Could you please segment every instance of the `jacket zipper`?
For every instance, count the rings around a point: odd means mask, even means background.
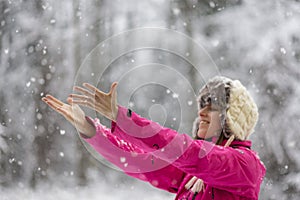
[[[212,196],[211,196],[213,200],[214,198],[214,188],[212,188]]]

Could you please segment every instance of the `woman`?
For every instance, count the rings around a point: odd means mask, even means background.
[[[142,118],[130,110],[117,105],[116,89],[117,83],[113,84],[109,93],[103,93],[91,85],[84,84],[85,88],[75,87],[80,94],[71,94],[68,100],[68,104],[63,103],[50,95],[42,98],[47,104],[61,114],[77,128],[88,143],[106,159],[120,168],[129,175],[150,183],[154,186],[177,194],[175,199],[257,199],[259,195],[260,185],[265,174],[265,168],[256,153],[251,150],[251,141],[246,139],[253,131],[258,118],[258,113],[256,105],[246,89],[239,81],[219,76],[211,79],[200,91],[199,98],[199,115],[194,124],[194,139],[185,134],[179,134],[174,130],[163,127],[152,121]],[[99,123],[98,119],[93,120],[85,116],[83,112],[78,105],[88,106],[113,121],[110,130]]]

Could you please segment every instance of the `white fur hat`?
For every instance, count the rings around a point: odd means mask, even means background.
[[[233,133],[237,139],[243,140],[247,139],[249,135],[253,132],[257,122],[258,118],[258,110],[257,106],[247,90],[237,79],[231,82],[229,104],[226,114],[226,122],[230,129]]]
[[[242,140],[246,140],[250,134],[254,131],[258,118],[258,109],[256,104],[247,90],[238,80],[232,80],[228,78],[220,76],[218,76],[209,80],[205,85],[200,91],[199,100],[198,98],[200,108],[204,106],[209,103],[218,107],[218,109],[221,113],[221,120],[222,124],[226,131],[229,127],[229,134],[233,134],[236,139]]]

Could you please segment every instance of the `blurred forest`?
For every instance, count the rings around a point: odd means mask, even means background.
[[[213,70],[215,75],[219,74],[240,80],[250,91],[259,107],[260,117],[255,133],[251,136],[254,146],[267,168],[267,174],[261,189],[260,199],[300,199],[300,133],[300,86],[300,4],[298,0],[269,0],[265,1],[221,0],[123,0],[93,0],[89,1],[79,0],[56,1],[52,0],[0,0],[0,77],[0,192],[9,198],[14,190],[37,189],[42,185],[60,188],[86,188],[96,182],[105,187],[109,185],[116,190],[121,189],[129,197],[143,196],[143,189],[150,197],[153,193],[172,200],[172,196],[157,190],[152,190],[150,185],[138,186],[139,182],[127,177],[104,162],[100,162],[86,150],[75,129],[65,120],[45,105],[40,99],[46,94],[50,93],[62,100],[66,99],[74,84],[80,84],[85,80],[108,92],[111,82],[116,81],[122,83],[118,89],[118,100],[121,105],[128,106],[141,115],[157,121],[180,132],[191,133],[192,123],[197,113],[195,96],[207,78],[205,70],[207,59],[201,57],[197,65],[202,66],[201,71],[190,62],[206,52],[217,68]],[[172,50],[160,48],[138,48],[144,41],[153,41],[166,42]],[[125,35],[126,31],[138,29],[140,34],[135,37]],[[167,34],[151,34],[149,27],[156,28]],[[203,47],[201,53],[192,45],[196,43]],[[103,123],[110,127],[109,121],[96,115]],[[189,42],[179,41],[178,38],[189,38]],[[123,48],[130,50],[121,54]],[[184,56],[175,53],[185,52]],[[97,114],[87,111],[92,116]]]

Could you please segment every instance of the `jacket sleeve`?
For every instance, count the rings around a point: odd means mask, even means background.
[[[116,129],[113,135],[110,129],[105,127],[100,123],[98,119],[93,120],[87,116],[87,120],[96,128],[96,135],[91,138],[87,138],[81,134],[85,141],[89,144],[100,154],[107,160],[119,168],[127,174],[135,178],[148,182],[154,186],[161,189],[166,190],[170,192],[177,192],[184,175],[182,171],[170,164],[165,161],[160,159],[156,159],[151,153],[149,153],[135,145],[116,136],[124,134],[119,132],[121,130]]]
[[[141,117],[135,113],[128,109],[121,106],[119,106],[118,111],[116,122],[112,122],[112,133],[120,138],[121,138],[134,144],[142,149],[146,150],[148,152],[152,152],[161,149],[174,139],[177,133],[170,129],[161,126],[157,123]]]
[[[264,172],[263,171],[259,160],[252,151],[246,149],[242,151],[234,149],[230,147],[222,147],[206,141],[200,140],[194,140],[189,136],[185,134],[178,134],[176,131],[162,127],[158,124],[149,120],[142,118],[132,112],[131,117],[127,116],[117,117],[116,127],[122,129],[122,133],[126,133],[129,141],[132,141],[139,146],[144,145],[150,147],[154,144],[161,144],[162,147],[152,153],[156,159],[164,161],[173,165],[184,172],[195,176],[201,179],[208,184],[214,187],[228,191],[238,195],[244,196],[253,197],[255,190],[260,183]]]

